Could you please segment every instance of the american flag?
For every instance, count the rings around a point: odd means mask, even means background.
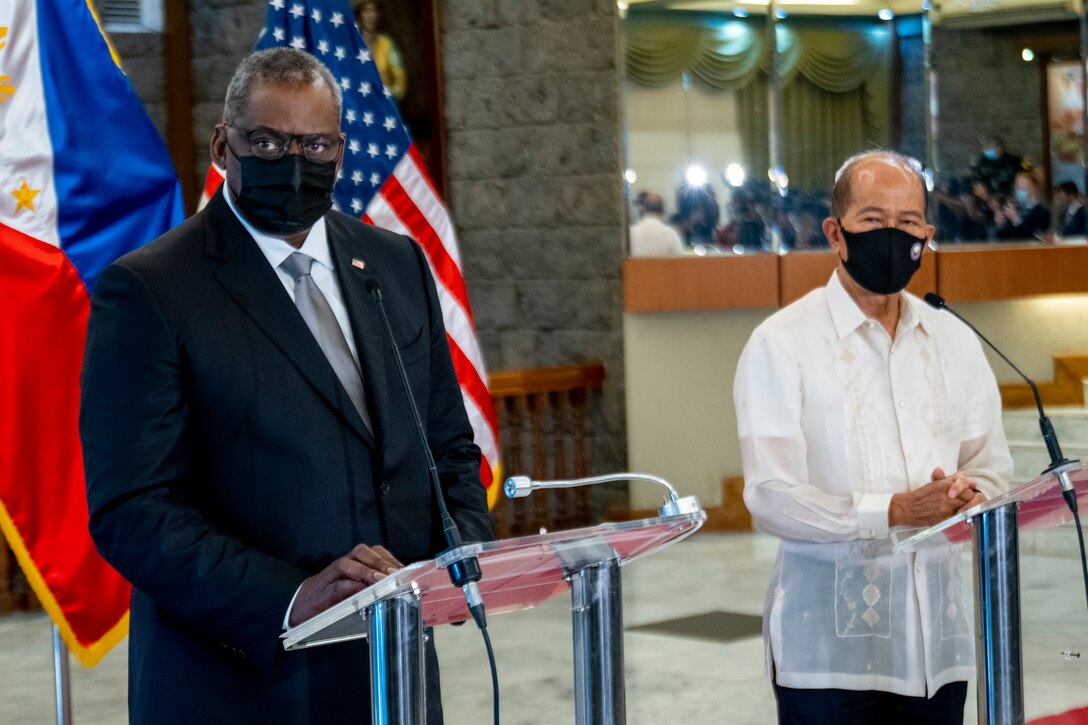
[[[448,211],[432,184],[389,91],[383,86],[376,64],[354,23],[348,0],[268,0],[267,22],[258,40],[257,49],[288,46],[309,52],[322,61],[339,82],[343,97],[342,129],[346,136],[343,167],[333,195],[337,208],[372,224],[411,237],[420,244],[428,260],[437,287],[452,358],[475,439],[482,451],[481,478],[493,503],[498,491],[499,461],[497,421],[486,384],[486,373],[472,319],[455,232]],[[202,205],[222,183],[222,172],[213,165],[209,168]]]

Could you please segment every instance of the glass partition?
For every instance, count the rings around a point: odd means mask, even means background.
[[[965,0],[934,11],[927,2],[872,3],[847,0],[812,4],[620,0],[624,45],[624,112],[633,256],[742,254],[826,248],[820,224],[827,215],[835,170],[849,156],[871,148],[893,148],[921,160],[932,180],[931,215],[939,243],[1010,242],[1055,243],[1084,236],[1084,113],[1079,18],[1060,3],[1031,0]]]

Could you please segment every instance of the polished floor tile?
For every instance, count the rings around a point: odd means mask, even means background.
[[[775,722],[773,696],[763,673],[763,647],[758,635],[730,639],[655,631],[645,626],[695,617],[712,617],[718,612],[759,616],[777,545],[775,539],[753,534],[699,534],[674,547],[623,567],[627,720],[634,725],[660,725],[666,723],[756,725]],[[1022,586],[1025,698],[1029,719],[1088,704],[1088,614],[1076,559],[1029,555],[1024,557]],[[507,725],[547,725],[574,721],[569,599],[565,595],[526,612],[488,618],[499,668],[503,722]],[[0,724],[45,725],[54,722],[50,623],[39,615],[0,616]],[[476,725],[490,721],[491,695],[483,641],[474,629],[469,626],[437,630],[436,639],[441,659],[444,706],[448,725]],[[76,725],[111,725],[125,723],[126,648],[122,644],[92,671],[73,665],[72,678]],[[966,722],[975,722],[975,704],[969,697]],[[1081,657],[1065,657],[1062,652],[1079,652]]]

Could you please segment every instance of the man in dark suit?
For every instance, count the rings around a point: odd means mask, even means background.
[[[226,182],[205,210],[146,247],[125,256],[102,274],[94,294],[84,370],[81,425],[93,538],[104,557],[132,582],[129,703],[133,723],[357,723],[369,721],[368,649],[361,640],[297,652],[282,651],[279,634],[412,561],[433,557],[444,545],[423,453],[376,306],[364,288],[365,274],[378,278],[450,509],[467,541],[493,536],[479,475],[479,458],[452,366],[436,290],[421,249],[413,242],[328,209],[343,153],[339,88],[327,69],[306,52],[278,48],[251,55],[240,65],[228,90],[223,119],[211,139],[212,159],[226,171]],[[429,720],[441,719],[435,667],[428,676]]]
[[[1054,188],[1054,198],[1058,219],[1055,230],[1063,237],[1085,235],[1088,230],[1085,209],[1080,200],[1079,188],[1073,181],[1066,181]]]

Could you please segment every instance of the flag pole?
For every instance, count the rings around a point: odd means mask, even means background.
[[[63,641],[57,626],[53,624],[53,641],[57,720],[57,725],[72,725],[72,717],[70,683],[69,655],[67,647]]]

